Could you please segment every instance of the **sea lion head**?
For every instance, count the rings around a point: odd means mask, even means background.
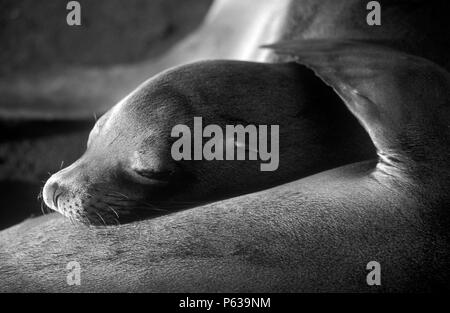
[[[148,80],[112,108],[99,119],[90,133],[85,153],[78,161],[51,176],[44,186],[43,197],[47,206],[71,218],[90,224],[114,224],[161,214],[195,205],[263,189],[348,162],[364,159],[367,155],[373,152],[368,138],[357,138],[365,131],[355,132],[357,121],[344,118],[352,115],[343,107],[330,105],[330,115],[324,115],[319,99],[329,92],[330,98],[324,98],[327,105],[336,100],[335,94],[320,82],[310,70],[302,68],[297,64],[270,64],[234,61],[204,61],[178,67],[162,73]],[[194,117],[202,117],[205,125],[216,124],[225,129],[225,125],[267,125],[280,124],[279,167],[273,171],[261,171],[261,160],[175,160],[171,153],[172,144],[179,138],[170,136],[175,125],[186,125],[193,131]],[[342,150],[337,152],[332,150],[342,144]],[[236,149],[242,143],[232,142]],[[309,99],[309,94],[314,94],[313,99]],[[224,138],[224,149],[228,143]]]
[[[173,126],[185,122],[185,117],[189,116],[189,102],[169,81],[165,74],[161,79],[157,78],[146,82],[99,118],[89,135],[86,151],[76,162],[51,176],[44,186],[43,197],[46,205],[70,218],[91,224],[108,224],[121,222],[143,215],[165,213],[164,205],[158,201],[181,193],[188,192],[189,187],[196,184],[196,178],[179,162],[175,162],[170,154],[171,142],[170,132]],[[188,203],[178,201],[171,203],[171,207],[183,206]]]

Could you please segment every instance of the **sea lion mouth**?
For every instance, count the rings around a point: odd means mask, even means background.
[[[92,189],[88,192],[72,192],[59,187],[55,182],[44,187],[44,201],[49,208],[62,214],[70,219],[86,224],[96,226],[101,225],[105,226],[123,224],[131,221],[154,217],[166,214],[170,211],[168,205],[163,202],[153,203],[140,199],[136,199],[119,192],[108,190]]]

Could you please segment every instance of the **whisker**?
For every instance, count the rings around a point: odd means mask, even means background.
[[[111,194],[104,194],[107,196],[111,198],[117,199],[121,201],[125,201],[129,200],[128,198],[124,198],[124,197]]]
[[[108,226],[107,225],[105,221],[102,217],[98,212],[94,212],[101,220],[103,222],[104,226]]]
[[[83,217],[81,221],[81,222],[89,228],[93,227],[92,226],[91,222],[88,217],[84,216]]]
[[[116,210],[114,210],[111,206],[107,204],[108,208],[115,214],[118,219],[119,219],[119,216]]]
[[[111,191],[114,193],[125,198],[125,199],[129,199],[129,197],[122,193],[115,191]]]
[[[75,225],[73,219],[72,214],[69,214],[64,216],[67,216],[71,225]]]
[[[178,203],[185,204],[198,204],[201,202],[199,201],[184,201],[172,200],[168,200],[166,201],[153,201],[153,203],[158,204],[168,204],[166,203],[173,204],[180,204]]]
[[[168,210],[159,208],[144,206],[135,206],[131,207],[131,209],[136,210],[143,210],[159,212],[168,212]]]
[[[40,190],[37,196],[37,200],[41,200],[43,197],[43,188],[40,188]]]
[[[46,214],[44,210],[44,203],[42,200],[40,203],[40,208],[43,216],[47,215]]]

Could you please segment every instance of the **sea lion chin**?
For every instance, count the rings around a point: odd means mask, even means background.
[[[43,190],[43,197],[46,205],[70,218],[90,224],[116,224],[159,215],[200,204],[260,190],[341,165],[374,157],[373,146],[369,138],[353,116],[345,109],[337,95],[307,68],[295,63],[273,64],[234,61],[204,61],[190,64],[171,69],[149,79],[100,118],[90,133],[86,153],[73,164],[50,177]],[[171,131],[175,125],[186,125],[193,129],[194,117],[203,117],[203,124],[215,124],[225,129],[225,125],[279,125],[279,165],[275,171],[260,171],[260,161],[244,160],[183,160],[175,161],[171,154],[171,148],[176,138],[171,137]],[[239,149],[240,142],[233,142]]]

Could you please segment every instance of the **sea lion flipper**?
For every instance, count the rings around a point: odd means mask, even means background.
[[[277,53],[292,55],[300,63],[312,69],[326,83],[332,87],[343,100],[349,109],[360,121],[371,137],[380,155],[402,156],[414,160],[423,159],[426,154],[436,155],[436,149],[445,150],[444,155],[448,154],[450,133],[447,126],[450,115],[450,73],[428,60],[392,49],[373,42],[353,40],[297,40],[265,46],[274,49]]]
[[[268,46],[281,54],[289,54],[295,56],[297,62],[305,65],[310,68],[323,80],[335,90],[347,105],[357,105],[358,102],[371,99],[369,94],[373,92],[364,92],[366,88],[367,78],[371,78],[376,75],[376,71],[395,64],[394,59],[383,59],[383,50],[373,49],[367,49],[368,45],[362,42],[358,43],[351,41],[321,40],[300,40],[284,42]],[[363,98],[362,99],[362,95],[367,95]]]

